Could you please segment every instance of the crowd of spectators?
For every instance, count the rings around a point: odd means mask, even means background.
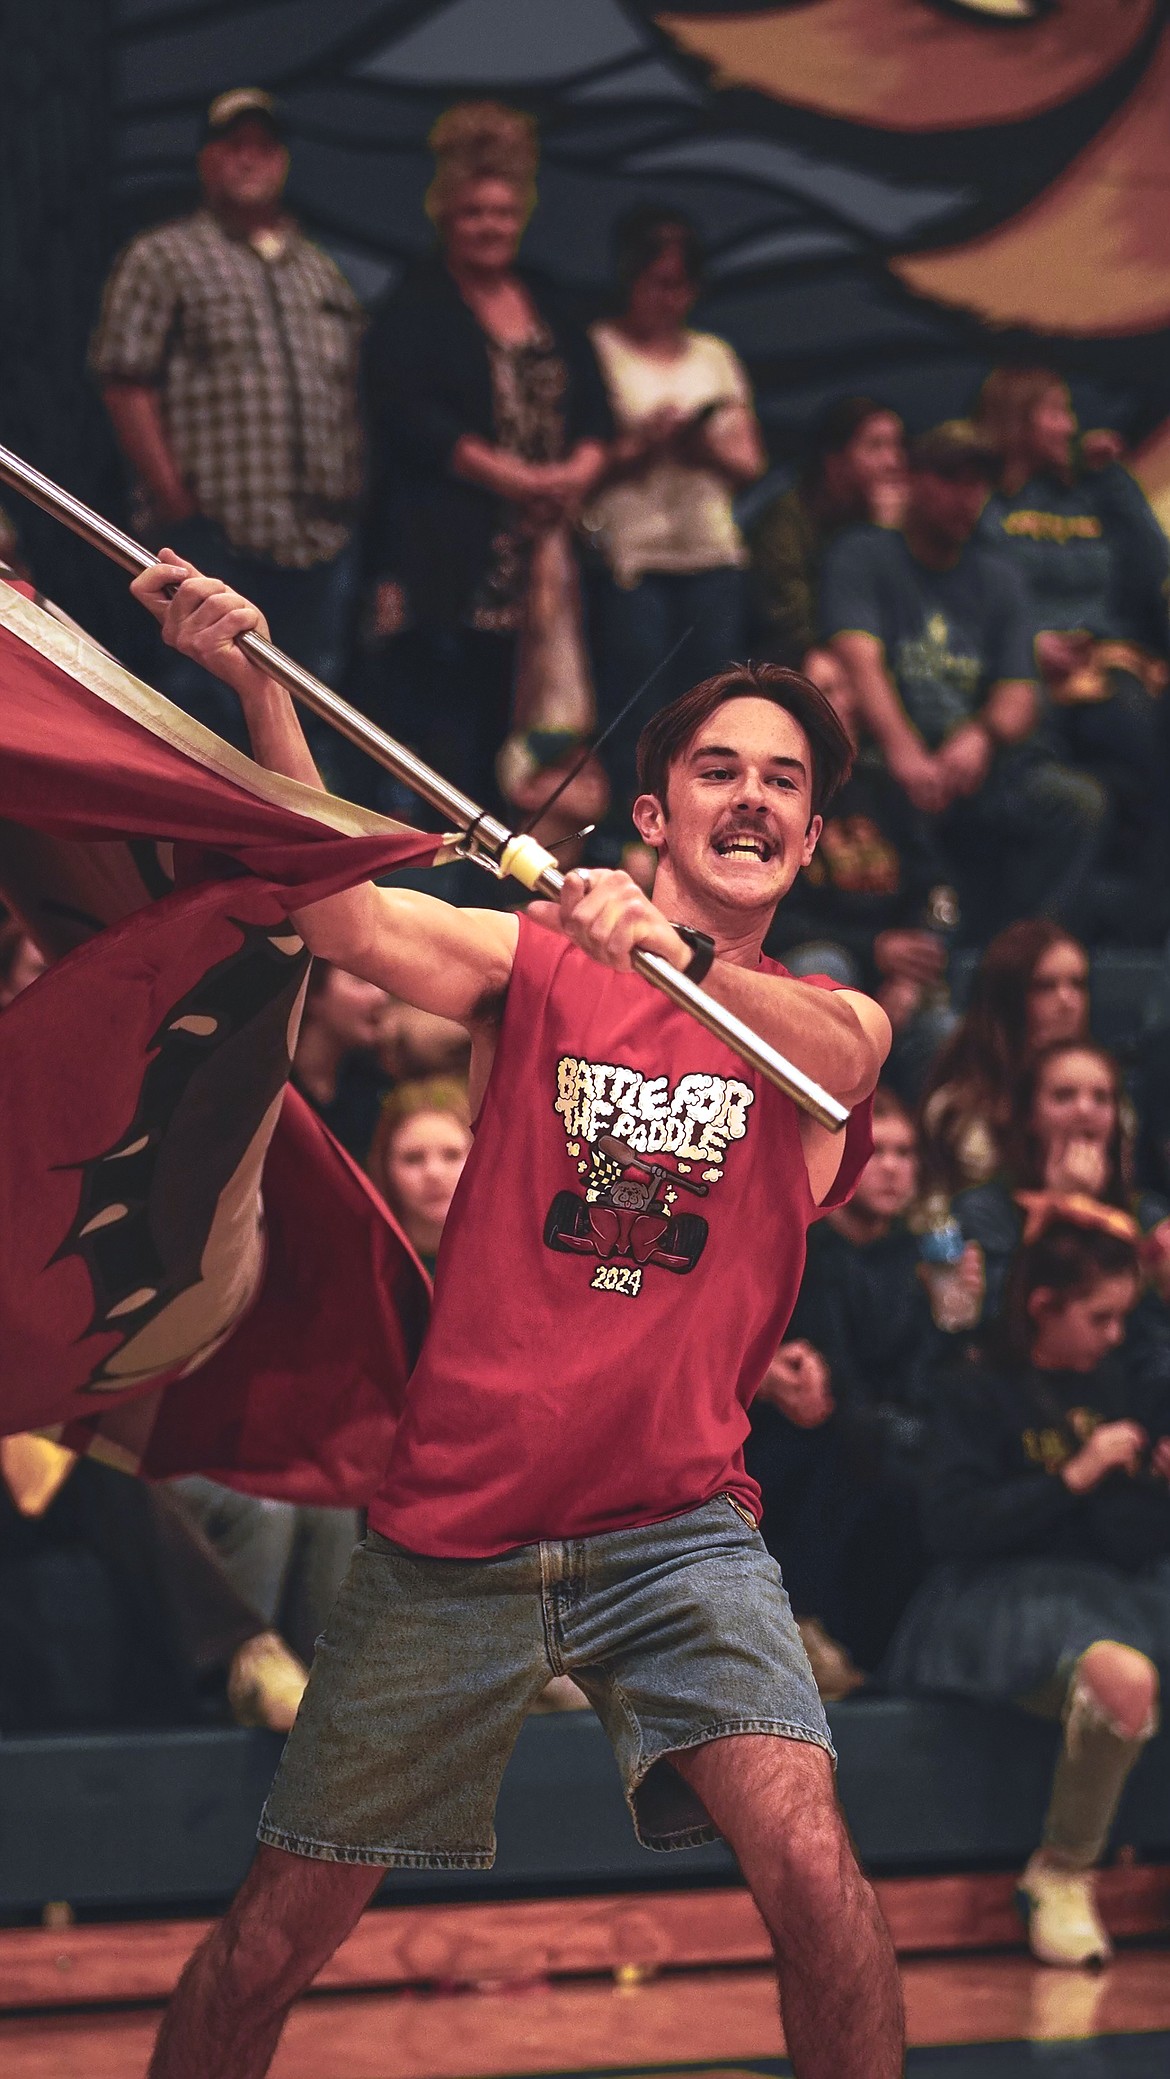
[[[341,275],[284,210],[288,158],[278,106],[242,89],[209,110],[195,215],[137,237],[113,267],[91,357],[136,486],[139,529],[229,579],[263,606],[275,638],[489,807],[534,808],[601,728],[612,728],[559,810],[594,826],[589,857],[643,870],[629,837],[635,741],[648,712],[745,652],[802,667],[829,694],[858,747],[855,768],[767,942],[795,973],[823,973],[879,996],[896,1036],[875,1112],[875,1152],[852,1201],[814,1229],[800,1302],[754,1407],[747,1457],[764,1495],[764,1523],[827,1696],[870,1687],[986,1698],[1065,1717],[1046,1840],[1025,1875],[1037,1953],[1084,1961],[1105,1939],[1078,1879],[1100,1856],[1127,1771],[1156,1722],[1158,1671],[1170,1664],[1170,1039],[1152,1011],[1118,1060],[1093,1036],[1092,957],[1103,948],[1145,948],[1152,973],[1170,921],[1170,548],[1110,432],[1081,433],[1064,380],[1050,368],[996,369],[962,418],[914,434],[879,399],[838,399],[813,426],[795,473],[770,466],[746,371],[729,343],[689,324],[704,278],[696,229],[672,207],[642,207],[616,225],[613,298],[593,323],[517,257],[535,197],[538,140],[531,119],[487,103],[451,109],[434,128],[433,250],[367,319]],[[353,1516],[252,1501],[194,1481],[122,1506],[127,1551],[113,1552],[107,1469],[53,1461],[12,1439],[0,1483],[0,1635],[52,1601],[61,1552],[82,1553],[107,1630],[64,1645],[26,1693],[45,1724],[234,1709],[246,1722],[282,1723],[357,1528]],[[317,962],[292,1080],[374,1181],[429,1267],[470,1139],[464,1033]],[[168,651],[164,690],[225,735],[239,734],[224,691]],[[418,816],[386,777],[323,741],[327,776],[382,807]],[[0,1006],[35,978],[39,958],[11,919],[0,934]],[[102,1684],[74,1695],[61,1670],[114,1635]]]

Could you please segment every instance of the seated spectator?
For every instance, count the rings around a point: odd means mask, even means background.
[[[597,480],[613,425],[592,347],[549,287],[516,264],[520,239],[535,202],[536,136],[532,118],[490,102],[448,109],[430,133],[437,169],[425,203],[438,236],[438,252],[409,271],[375,316],[366,344],[373,483],[370,516],[372,569],[378,580],[373,628],[389,647],[371,656],[361,699],[474,798],[490,803],[495,797],[495,757],[508,731],[519,636],[524,622],[533,545],[540,533],[574,514]]]
[[[978,1250],[969,1247],[955,1265],[924,1263],[922,1242],[907,1222],[918,1188],[914,1123],[896,1096],[883,1084],[874,1096],[874,1151],[847,1206],[832,1212],[810,1232],[808,1261],[792,1325],[797,1334],[781,1346],[753,1407],[747,1459],[764,1495],[763,1535],[778,1558],[796,1612],[820,1619],[818,1645],[822,1666],[829,1641],[840,1641],[851,1664],[876,1669],[923,1568],[914,1497],[920,1438],[939,1366],[977,1319],[983,1292]]]
[[[703,258],[698,235],[685,215],[650,205],[632,210],[615,225],[614,250],[620,305],[614,318],[593,325],[590,334],[607,388],[618,433],[603,479],[583,517],[603,564],[594,577],[594,626],[600,723],[607,724],[689,630],[679,655],[656,679],[648,705],[611,739],[606,752],[614,793],[615,828],[625,835],[635,789],[634,750],[646,713],[743,655],[746,648],[745,548],[733,512],[733,494],[763,474],[764,450],[746,371],[728,343],[687,323],[702,286]]]
[[[924,1187],[945,1205],[958,1189],[991,1179],[1004,1165],[1005,1136],[1014,1117],[1019,1079],[1043,1047],[1087,1036],[1089,1025],[1089,961],[1084,949],[1053,922],[1041,918],[1018,921],[997,935],[987,947],[974,974],[966,1012],[931,1070],[922,1106]]]
[[[1004,1129],[1000,1175],[956,1194],[953,1212],[965,1237],[981,1247],[985,1266],[987,1319],[994,1319],[1000,1308],[1010,1263],[1024,1229],[1027,1194],[1079,1195],[1133,1215],[1142,1231],[1155,1229],[1167,1215],[1167,1205],[1151,1193],[1134,1194],[1132,1178],[1132,1121],[1115,1060],[1088,1038],[1057,1041],[1039,1051],[1017,1084],[1014,1105]]]
[[[820,973],[876,996],[889,1016],[895,1039],[885,1076],[908,1102],[916,1102],[932,1061],[955,1025],[946,984],[947,940],[955,919],[955,898],[925,817],[912,806],[871,745],[858,752],[851,775],[827,809],[816,853],[777,912],[764,949],[798,975]],[[850,695],[844,673],[824,651],[814,662],[818,682],[852,737],[857,737]]]
[[[1095,1906],[1092,1872],[1101,1859],[1126,1778],[1157,1724],[1159,1674],[1170,1662],[1170,1420],[1137,1421],[1126,1367],[1117,1353],[1140,1285],[1136,1239],[1126,1216],[1097,1208],[1069,1216],[1052,1207],[1014,1266],[1001,1334],[982,1362],[956,1375],[931,1424],[922,1492],[924,1536],[938,1563],[905,1615],[883,1671],[888,1687],[902,1693],[947,1693],[1027,1708],[1063,1720],[1064,1735],[1041,1845],[1022,1874],[1018,1895],[1033,1952],[1041,1961],[1072,1966],[1105,1961],[1112,1951]]]
[[[367,1163],[369,1174],[429,1272],[433,1274],[442,1232],[454,1192],[471,1146],[471,1127],[466,1084],[452,1077],[437,1076],[399,1084],[383,1104]]]
[[[1018,915],[1046,914],[1073,928],[1084,909],[1106,803],[1097,782],[1058,764],[1034,737],[1038,713],[1028,609],[1022,583],[1005,559],[972,540],[997,463],[993,452],[965,422],[951,421],[912,442],[907,512],[901,530],[857,529],[838,537],[825,555],[821,599],[822,627],[848,674],[860,721],[874,736],[892,776],[914,806],[929,815],[959,894],[961,937],[977,944]]]
[[[1001,475],[980,520],[979,538],[1011,559],[1025,581],[1032,607],[1036,659],[1055,709],[1055,727],[1065,755],[1102,778],[1119,805],[1115,833],[1135,896],[1147,898],[1146,936],[1165,930],[1165,738],[1156,701],[1168,680],[1170,547],[1138,484],[1117,459],[1090,466],[1093,436],[1078,445],[1078,428],[1067,386],[1051,368],[999,368],[988,377],[980,393],[976,421],[1001,455]],[[1132,929],[1132,902],[1124,921]]]
[[[303,1016],[294,1054],[291,1081],[355,1160],[364,1162],[388,1082],[377,1054],[390,1000],[381,989],[319,958],[313,962]]]
[[[67,1731],[94,1727],[200,1723],[222,1711],[224,1697],[238,1723],[282,1731],[290,1729],[307,1679],[305,1667],[229,1581],[213,1550],[168,1487],[152,1486],[33,1434],[0,1439],[0,1732]]]
[[[804,665],[821,640],[818,593],[821,567],[828,545],[843,529],[866,523],[893,527],[901,522],[905,491],[905,455],[902,422],[896,414],[868,397],[850,397],[833,404],[817,425],[797,484],[768,504],[749,529],[750,583],[753,614],[753,653],[783,663]]]

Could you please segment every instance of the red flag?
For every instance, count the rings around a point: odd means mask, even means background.
[[[57,961],[0,1016],[0,1433],[44,1427],[156,1474],[202,1469],[252,1490],[307,1500],[355,1502],[373,1491],[388,1450],[397,1396],[413,1361],[425,1317],[425,1276],[377,1197],[313,1114],[285,1089],[309,959],[288,912],[391,866],[432,862],[442,841],[261,771],[12,588],[0,585],[0,888]]]

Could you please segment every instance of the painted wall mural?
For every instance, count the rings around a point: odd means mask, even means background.
[[[426,132],[438,111],[462,95],[494,95],[533,109],[545,139],[539,205],[525,248],[533,262],[594,298],[606,282],[608,230],[616,213],[638,200],[668,198],[695,215],[713,255],[704,320],[730,337],[750,364],[775,450],[783,455],[811,411],[844,389],[872,388],[920,425],[965,407],[980,376],[1003,350],[1031,347],[1065,367],[1086,418],[1116,424],[1142,443],[1141,474],[1170,517],[1170,40],[1170,0],[680,0],[668,9],[632,0],[113,0],[117,226],[124,235],[187,201],[200,107],[225,85],[257,81],[282,93],[291,115],[295,206],[370,299],[425,245]]]

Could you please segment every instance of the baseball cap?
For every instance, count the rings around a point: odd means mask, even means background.
[[[203,127],[203,143],[224,136],[236,123],[246,118],[261,120],[269,125],[275,136],[283,140],[285,128],[283,115],[279,104],[271,94],[259,87],[241,87],[228,90],[215,97],[206,111]]]
[[[954,417],[914,437],[908,445],[908,463],[911,470],[927,471],[940,476],[979,475],[991,482],[997,478],[1002,467],[1002,458],[998,451],[972,421]]]

